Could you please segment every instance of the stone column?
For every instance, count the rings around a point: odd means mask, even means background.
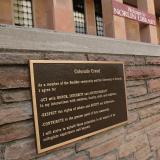
[[[136,21],[126,18],[125,20],[126,28],[126,32],[127,40],[141,41],[140,40],[140,30],[139,23],[140,22]]]
[[[158,38],[157,27],[152,25],[145,24],[141,24],[141,41],[155,44],[158,44]],[[154,0],[138,0],[137,3],[139,9],[149,13],[153,15],[155,15],[155,11]]]
[[[158,39],[160,45],[160,17],[158,18],[157,19],[157,26],[158,38]]]
[[[54,24],[54,28],[56,31],[69,32],[74,32],[75,30],[74,24],[73,7],[72,0],[53,0],[53,8]]]
[[[33,13],[34,27],[40,28],[53,29],[54,29],[53,16],[53,1],[51,0],[33,0]]]
[[[92,0],[85,0],[85,14],[86,20],[87,30],[87,34],[96,35],[96,27],[95,12],[94,1]]]
[[[66,32],[73,32],[75,31],[74,24],[73,9],[72,0],[34,0],[33,3],[35,23],[35,26],[39,28],[43,28],[54,29],[55,31]]]
[[[12,0],[0,0],[0,23],[3,24],[13,24],[14,23],[13,19],[14,15],[12,14],[13,12],[12,13],[13,7],[13,5]]]
[[[102,10],[104,22],[104,32],[105,36],[110,37],[112,37],[118,39],[124,39],[125,41],[126,37],[125,20],[125,18],[114,15],[113,14],[112,0],[102,0]],[[123,0],[117,0],[117,2],[123,3]]]

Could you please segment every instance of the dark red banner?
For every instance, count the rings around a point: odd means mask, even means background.
[[[134,20],[144,23],[152,25],[154,25],[155,27],[156,23],[156,19],[154,15],[147,13],[136,8],[120,3],[114,0],[112,2],[113,10],[113,14],[119,16],[128,18]]]

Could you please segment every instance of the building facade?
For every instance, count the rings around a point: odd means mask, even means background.
[[[134,12],[128,14],[132,14],[132,18],[136,12],[140,12],[144,13],[149,14],[155,17],[156,25],[148,24],[141,22],[137,19],[129,18],[123,14],[124,15],[119,16],[114,14],[113,0],[49,0],[0,0],[0,24],[9,24],[28,27],[43,28],[61,32],[68,32],[85,34],[116,38],[117,39],[129,40],[138,41],[156,44],[159,44],[160,40],[160,24],[159,20],[160,14],[160,0],[117,0],[118,3],[132,7],[133,10],[136,9]],[[119,12],[123,12],[123,8],[122,10]]]
[[[160,0],[154,0],[81,0],[0,0],[0,160],[160,160],[160,47],[159,45],[160,31],[159,19],[160,15]],[[128,120],[125,124],[83,139],[74,142],[40,154],[37,153],[36,138],[33,112],[31,88],[31,80],[29,64],[29,60],[84,61],[88,64],[88,61],[120,62],[124,63],[124,70],[126,82],[126,95],[128,115]],[[121,106],[116,106],[120,110]]]

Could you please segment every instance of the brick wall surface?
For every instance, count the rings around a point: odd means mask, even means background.
[[[2,49],[0,52],[0,160],[160,160],[160,57],[123,55],[99,54],[91,54],[56,52],[34,51],[6,50]],[[39,155],[36,153],[35,136],[33,119],[31,91],[28,60],[31,59],[41,59],[64,60],[105,61],[125,61],[125,67],[127,90],[128,107],[129,115],[127,124],[93,136],[45,153]]]

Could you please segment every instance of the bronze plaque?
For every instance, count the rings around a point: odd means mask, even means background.
[[[34,118],[38,153],[41,153],[64,145],[86,137],[91,136],[116,126],[123,124],[127,121],[127,115],[126,98],[125,87],[124,64],[117,62],[103,62],[85,61],[87,62],[79,61],[61,61],[39,60],[31,60],[30,65],[32,89]]]

